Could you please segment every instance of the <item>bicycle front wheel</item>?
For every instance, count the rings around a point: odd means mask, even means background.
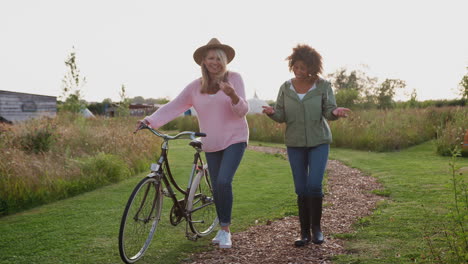
[[[119,250],[121,258],[125,263],[133,263],[140,259],[147,249],[154,235],[160,219],[163,200],[163,196],[162,192],[161,183],[153,178],[147,177],[140,181],[133,191],[126,205],[121,221],[119,236]]]
[[[193,181],[191,187],[187,202],[188,220],[191,230],[200,237],[206,236],[212,232],[217,225],[218,221],[211,183],[207,168],[199,171]]]

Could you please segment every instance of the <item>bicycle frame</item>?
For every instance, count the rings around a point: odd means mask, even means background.
[[[140,259],[148,248],[151,241],[161,220],[164,196],[170,197],[173,205],[169,214],[170,223],[175,226],[186,219],[186,237],[190,240],[196,240],[200,237],[206,236],[212,232],[218,223],[207,165],[203,161],[201,155],[201,142],[196,139],[197,136],[207,136],[203,133],[185,131],[173,136],[163,134],[142,122],[135,132],[143,128],[147,128],[154,134],[162,138],[161,153],[156,163],[151,164],[151,172],[138,183],[133,190],[126,204],[122,218],[119,233],[119,252],[122,259],[125,263],[134,263]],[[171,171],[168,157],[169,141],[181,138],[193,139],[189,144],[195,149],[191,171],[187,186],[185,189],[178,185]],[[176,195],[177,191],[183,195],[183,199],[178,200]]]
[[[170,167],[167,152],[168,154],[169,145],[167,141],[178,138],[175,136],[170,136],[164,135],[146,125],[145,125],[152,133],[163,138],[163,142],[161,146],[161,153],[156,163],[151,164],[151,173],[146,176],[149,177],[154,177],[158,180],[163,182],[168,192],[163,194],[168,197],[170,197],[173,203],[182,214],[186,221],[190,212],[186,212],[186,205],[192,182],[197,170],[204,170],[205,168],[200,153],[202,152],[201,145],[193,141],[189,143],[196,151],[194,155],[192,167],[186,190],[184,190],[178,185],[173,176]],[[177,200],[176,193],[173,189],[172,186],[185,197],[182,204]],[[183,131],[179,136],[188,135],[192,135],[192,133],[188,131],[186,135]],[[204,136],[203,132],[198,134],[199,135]],[[198,208],[192,211],[200,210]]]

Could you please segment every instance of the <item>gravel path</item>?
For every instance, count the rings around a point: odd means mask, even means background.
[[[325,236],[325,242],[321,245],[310,244],[302,248],[293,247],[293,242],[299,235],[299,224],[297,216],[288,217],[254,226],[243,232],[232,234],[233,247],[229,249],[220,249],[215,246],[210,246],[206,251],[194,254],[184,263],[199,264],[230,263],[234,264],[277,263],[297,264],[301,263],[331,263],[331,257],[340,254],[346,254],[344,247],[344,241],[330,236],[330,234],[352,233],[352,224],[359,219],[372,213],[378,201],[385,198],[371,193],[372,190],[380,189],[381,187],[373,177],[367,176],[358,170],[346,166],[339,161],[331,160],[327,164],[328,182],[328,191],[324,198],[324,205],[322,221],[322,230]],[[249,146],[249,149],[271,153],[287,154],[284,149],[253,146]]]

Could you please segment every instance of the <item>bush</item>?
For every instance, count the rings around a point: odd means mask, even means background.
[[[443,124],[440,125],[437,132],[437,137],[436,141],[437,153],[444,156],[450,156],[453,149],[457,147],[460,147],[464,140],[464,137],[467,132],[468,128],[468,109],[462,107],[458,107],[452,109],[442,120]],[[461,156],[468,156],[468,152],[466,149],[461,152]]]
[[[179,117],[176,121],[178,130],[183,131],[191,131],[202,132],[204,131],[199,131],[198,119],[194,116],[185,116],[183,117]]]
[[[175,130],[180,131],[187,131],[204,132],[199,130],[198,120],[196,116],[181,116],[171,121],[160,128],[162,130],[167,131],[171,131]]]
[[[24,134],[20,136],[19,141],[22,146],[24,150],[30,153],[36,153],[45,152],[49,151],[51,147],[55,140],[55,137],[53,129],[48,123],[42,127],[40,127],[36,130],[27,130]]]
[[[80,166],[82,177],[80,177],[81,181],[85,181],[97,187],[107,184],[117,182],[130,176],[131,173],[127,165],[123,159],[116,155],[103,153],[101,152],[95,156],[83,158],[81,159]]]

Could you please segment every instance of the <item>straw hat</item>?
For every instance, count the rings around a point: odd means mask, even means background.
[[[210,49],[219,49],[223,50],[226,54],[228,62],[228,63],[232,61],[235,55],[235,50],[231,47],[227,45],[221,43],[218,39],[214,38],[213,38],[205,45],[200,47],[194,52],[193,57],[195,61],[200,66],[206,51]]]

